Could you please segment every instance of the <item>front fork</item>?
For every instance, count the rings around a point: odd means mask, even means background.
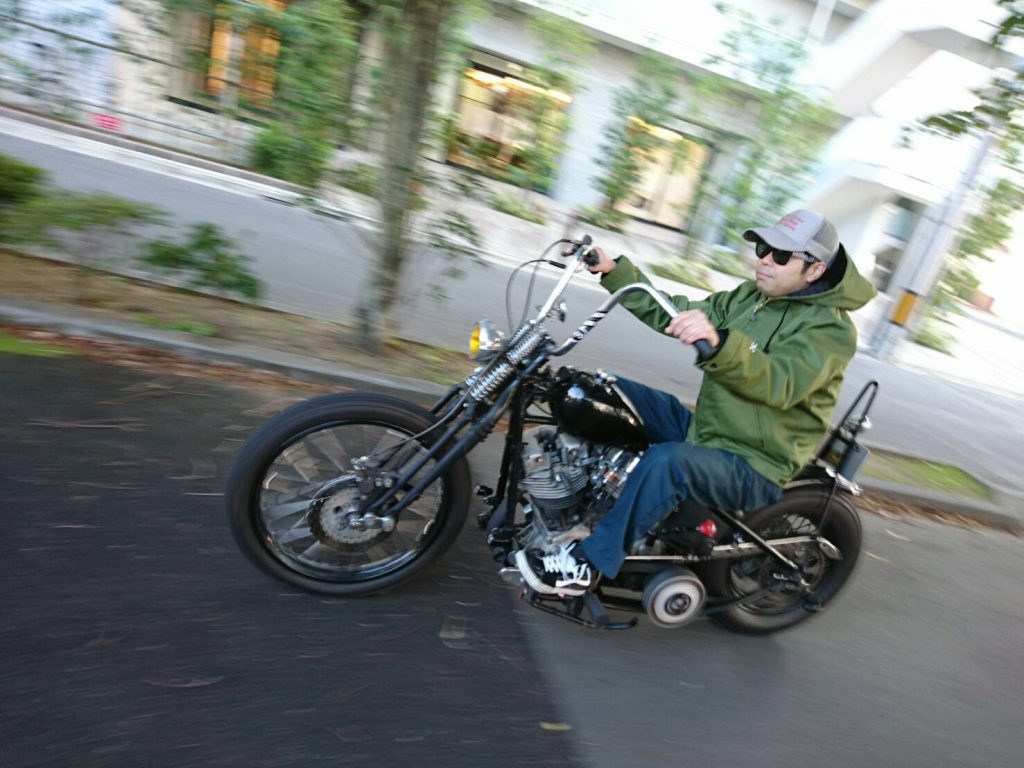
[[[522,398],[520,394],[524,384],[546,360],[545,356],[538,356],[509,382],[482,416],[477,415],[484,402],[472,399],[463,406],[458,403],[451,408],[464,407],[464,413],[456,418],[441,437],[436,440],[430,450],[404,471],[384,493],[367,506],[365,513],[380,515],[385,509],[388,516],[395,517],[420,496],[422,492],[444,474],[453,464],[462,459],[491,433],[511,402],[515,404],[512,417],[521,433],[522,423]],[[434,414],[440,412],[459,394],[454,387],[433,409]],[[412,480],[430,461],[437,459],[435,463],[423,477],[410,487]],[[469,430],[459,438],[458,434],[470,425]],[[446,452],[444,448],[456,440]],[[404,494],[399,500],[397,496],[402,490]],[[511,462],[511,467],[516,468],[516,462]]]

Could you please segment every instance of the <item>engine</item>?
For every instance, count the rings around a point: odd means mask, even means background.
[[[637,455],[620,448],[600,446],[549,427],[539,427],[524,434],[521,487],[529,499],[530,524],[520,532],[520,546],[550,551],[563,544],[586,537],[619,495],[629,473],[639,459]]]

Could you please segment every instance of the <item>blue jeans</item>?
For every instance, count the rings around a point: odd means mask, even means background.
[[[630,380],[619,378],[616,383],[633,404],[644,423],[651,443],[630,475],[620,496],[589,537],[581,543],[583,554],[606,577],[615,578],[632,544],[688,497],[706,507],[728,511],[756,509],[778,501],[782,489],[752,469],[745,459],[727,450],[699,446],[685,441],[693,414],[673,396]]]

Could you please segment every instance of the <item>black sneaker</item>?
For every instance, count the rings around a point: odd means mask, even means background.
[[[577,559],[570,553],[575,544],[562,546],[555,554],[546,555],[541,550],[517,551],[515,556],[517,565],[527,583],[531,588],[540,593],[573,596],[583,595],[594,583],[596,571],[587,561]]]

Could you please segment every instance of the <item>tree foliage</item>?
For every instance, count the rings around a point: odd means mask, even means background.
[[[513,182],[524,188],[547,192],[555,176],[559,160],[565,149],[565,138],[571,126],[571,118],[567,106],[549,95],[549,91],[560,91],[571,96],[577,94],[582,88],[577,75],[579,69],[592,55],[596,47],[596,42],[579,22],[557,14],[542,11],[528,20],[528,30],[540,47],[540,59],[531,72],[542,90],[531,92],[527,100],[526,121],[532,126],[530,135],[522,137],[526,146],[520,151],[520,165],[513,169]]]
[[[723,183],[708,189],[706,207],[717,211],[728,242],[739,243],[739,233],[752,221],[767,221],[778,217],[809,180],[817,155],[834,129],[834,116],[825,99],[811,90],[800,78],[807,71],[809,52],[804,43],[787,37],[773,24],[771,28],[760,26],[745,12],[724,8],[737,22],[723,37],[724,56],[710,57],[707,64],[723,66],[733,76],[731,81],[713,74],[695,79],[696,92],[701,102],[716,105],[720,112],[731,113],[737,103],[744,103],[747,116],[738,161]]]
[[[976,91],[979,103],[971,110],[958,110],[929,116],[921,122],[924,127],[951,136],[961,136],[971,132],[983,132],[998,131],[1001,135],[1001,147],[1006,153],[1006,159],[1012,164],[1017,164],[1021,147],[1024,143],[1024,68],[1020,68],[1010,76],[998,76],[988,85]],[[1018,0],[997,0],[997,5],[1006,9],[1007,14],[989,41],[990,46],[997,49],[1001,48],[1008,42],[1024,36],[1024,8]]]
[[[255,140],[252,152],[253,166],[258,170],[307,187],[314,187],[323,177],[332,148],[347,134],[351,86],[358,49],[358,33],[347,4],[336,0],[308,0],[291,4],[277,21],[281,44],[271,118]]]
[[[977,135],[992,134],[1002,163],[998,179],[982,192],[982,201],[979,211],[968,219],[955,249],[948,255],[946,265],[935,294],[935,303],[942,303],[945,298],[951,296],[969,302],[980,283],[970,268],[974,260],[991,260],[993,253],[1013,235],[1012,219],[1024,206],[1024,189],[1021,185],[1021,152],[1024,147],[1024,67],[1010,77],[999,76],[975,92],[979,102],[971,110],[959,110],[931,115],[919,122],[921,128],[955,138],[972,134]],[[998,4],[1006,9],[1007,14],[988,44],[997,49],[1016,38],[1024,37],[1024,12],[1020,3],[1014,0],[998,0]]]
[[[667,57],[649,49],[639,59],[636,73],[630,86],[622,88],[615,95],[614,116],[604,129],[605,140],[597,162],[604,172],[594,183],[603,196],[602,209],[607,214],[613,212],[619,203],[629,198],[642,176],[642,169],[652,151],[661,146],[662,141],[649,129],[666,125],[672,120],[679,96],[677,84],[682,73]]]

